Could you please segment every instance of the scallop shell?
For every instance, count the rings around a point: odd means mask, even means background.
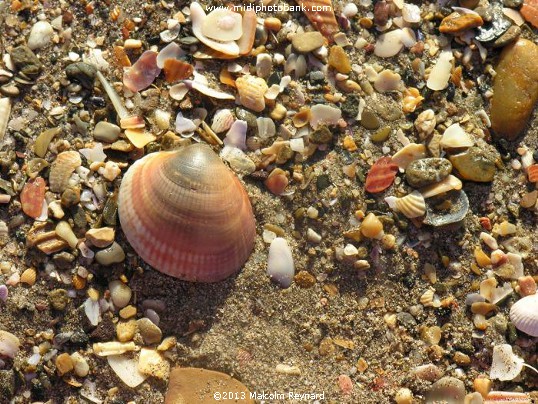
[[[28,268],[21,274],[20,281],[21,283],[26,284],[30,286],[32,286],[36,283],[37,274],[36,270],[33,268]]]
[[[512,305],[510,312],[510,319],[517,329],[531,336],[538,337],[538,295],[534,294],[522,298]]]
[[[474,145],[474,141],[472,139],[459,124],[453,124],[447,128],[444,132],[440,141],[440,144],[443,149],[452,148],[463,148],[470,147]]]
[[[215,112],[211,126],[211,129],[216,133],[220,133],[229,130],[235,119],[230,109],[220,109]]]
[[[333,35],[339,31],[339,27],[335,17],[333,5],[331,0],[309,0],[305,1],[301,0],[296,0],[297,4],[299,4],[305,15],[318,31],[331,41],[333,40]],[[322,11],[312,11],[314,10],[324,10]]]
[[[9,98],[1,98],[0,101],[0,141],[2,140],[5,134],[7,127],[11,111],[11,102]]]
[[[385,200],[393,210],[403,213],[407,218],[415,218],[423,216],[426,212],[426,205],[425,200],[421,193],[417,191],[413,191],[412,193],[401,198],[391,197],[385,198]]]
[[[202,24],[202,33],[207,37],[214,40],[223,41],[234,41],[239,39],[242,35],[242,19],[241,15],[230,10],[221,8],[218,8],[207,14]]]
[[[247,74],[247,75],[240,77],[236,80],[236,84],[242,106],[257,112],[261,112],[265,107],[265,101],[264,96],[268,89],[268,87],[264,79]]]
[[[192,21],[192,32],[202,43],[215,50],[231,56],[238,56],[240,52],[239,47],[235,41],[223,41],[223,42],[212,39],[203,34],[203,28],[204,22],[207,17],[203,9],[199,3],[193,2],[190,6],[191,17]]]
[[[247,259],[253,247],[255,234],[255,223],[251,205],[246,192],[237,178],[222,162],[208,145],[195,144],[174,151],[153,153],[134,163],[125,174],[120,188],[118,205],[120,220],[124,234],[139,256],[156,269],[171,276],[188,281],[213,282],[222,280],[237,272]]]
[[[51,166],[49,177],[49,184],[51,192],[63,192],[67,186],[70,177],[77,167],[81,166],[82,161],[79,153],[75,151],[66,151],[59,154]]]
[[[527,170],[527,173],[529,182],[534,183],[538,183],[538,164],[534,164],[530,166],[529,166]]]

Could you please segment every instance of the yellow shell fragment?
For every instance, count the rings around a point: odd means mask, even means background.
[[[398,167],[405,170],[412,161],[424,158],[426,157],[426,147],[422,144],[410,143],[393,155],[392,160]]]
[[[456,176],[450,175],[440,182],[424,188],[421,191],[421,193],[424,198],[428,198],[444,193],[448,192],[452,190],[460,190],[462,187],[462,182]]]
[[[126,129],[125,134],[128,139],[136,148],[140,149],[144,147],[149,143],[155,140],[157,138],[152,134],[144,130],[130,129]]]

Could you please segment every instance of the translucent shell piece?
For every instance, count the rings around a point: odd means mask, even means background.
[[[215,282],[225,279],[238,271],[247,259],[254,245],[255,223],[251,205],[246,192],[236,176],[227,168],[208,145],[195,144],[174,151],[153,153],[134,163],[125,174],[120,188],[118,205],[120,222],[126,238],[142,259],[159,271],[182,280],[201,282]]]
[[[145,51],[135,63],[123,74],[123,83],[130,91],[136,92],[146,88],[152,84],[156,77],[160,74],[161,70],[157,65],[157,53],[153,51]]]
[[[391,157],[382,157],[372,166],[366,178],[365,186],[366,192],[375,193],[381,192],[388,188],[393,182],[398,170],[398,166],[392,162]]]
[[[394,210],[402,213],[408,218],[415,218],[423,216],[426,212],[426,205],[425,200],[421,193],[417,191],[413,191],[412,193],[401,198],[391,197],[384,198],[385,200],[390,207]]]
[[[448,148],[459,148],[470,147],[474,145],[474,141],[465,131],[459,124],[453,124],[447,128],[444,132],[440,141],[441,147],[445,149]]]
[[[318,31],[331,41],[332,41],[334,34],[338,32],[339,28],[334,12],[333,6],[331,0],[295,0],[301,6],[305,15]],[[312,11],[314,10],[324,10],[322,11]]]
[[[209,38],[221,41],[234,41],[239,39],[242,34],[242,18],[240,14],[231,11],[227,9],[215,9],[207,15],[202,24],[202,33]]]
[[[238,56],[240,52],[239,47],[235,41],[218,41],[210,38],[203,34],[203,28],[204,22],[207,17],[202,7],[199,3],[193,2],[190,6],[191,17],[192,21],[192,32],[199,40],[207,46],[219,52],[232,56]]]
[[[426,147],[422,144],[410,143],[402,148],[396,153],[392,156],[392,161],[397,164],[399,168],[406,169],[409,164],[413,161],[420,159],[426,158]]]
[[[79,153],[75,151],[66,151],[59,154],[54,162],[52,163],[49,176],[49,184],[51,192],[63,192],[67,186],[70,177],[77,167],[78,168],[82,163],[81,158]]]
[[[517,329],[531,336],[538,337],[538,295],[534,295],[530,295],[522,298],[512,305],[510,312],[510,319]]]
[[[268,89],[268,87],[264,79],[250,75],[247,75],[240,77],[236,80],[236,84],[242,106],[257,112],[261,112],[265,107],[265,101],[264,96]]]

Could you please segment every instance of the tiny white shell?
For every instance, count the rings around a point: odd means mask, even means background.
[[[426,212],[426,207],[425,200],[421,193],[415,190],[410,194],[403,197],[402,198],[390,197],[385,198],[385,200],[391,209],[402,213],[408,218],[415,218],[423,216]]]
[[[440,141],[440,144],[444,149],[449,148],[457,148],[470,147],[474,145],[474,141],[472,139],[459,124],[456,123],[448,127],[444,132]]]
[[[284,238],[277,237],[272,242],[269,249],[268,259],[267,274],[282,287],[286,288],[291,285],[295,273],[295,269],[291,250],[287,242]]]
[[[512,305],[510,312],[510,319],[517,329],[531,336],[538,337],[538,295],[534,295],[530,295],[522,298]]]
[[[11,109],[11,102],[9,98],[1,98],[0,101],[0,141],[2,140],[5,134],[7,127],[10,115]]]

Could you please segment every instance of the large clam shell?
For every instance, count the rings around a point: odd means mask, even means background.
[[[238,271],[247,259],[253,247],[255,234],[255,223],[251,205],[246,192],[238,179],[222,162],[208,145],[195,144],[174,151],[153,153],[134,163],[124,176],[119,193],[119,217],[124,234],[134,249],[142,259],[156,269],[171,276],[188,281],[213,282],[222,280]]]
[[[522,298],[512,305],[510,312],[510,319],[517,329],[531,336],[538,337],[538,295],[534,294]]]

